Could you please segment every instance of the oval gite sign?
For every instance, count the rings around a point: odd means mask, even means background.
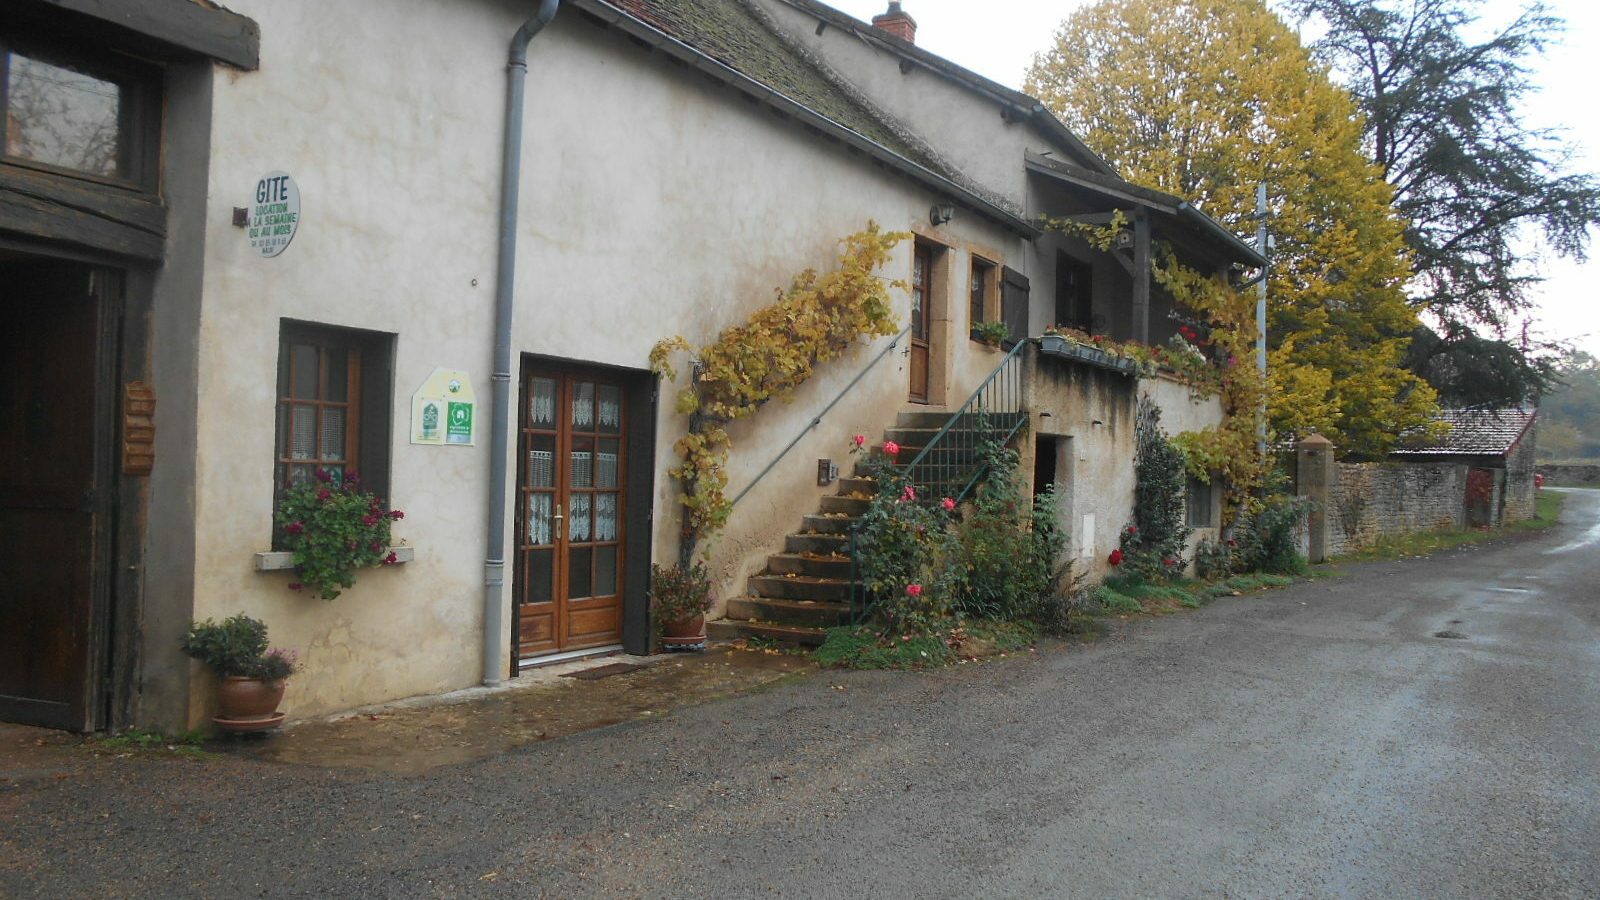
[[[264,258],[275,257],[285,250],[295,235],[300,217],[300,195],[292,177],[282,172],[271,172],[261,177],[257,184],[248,225],[248,236],[252,250]]]

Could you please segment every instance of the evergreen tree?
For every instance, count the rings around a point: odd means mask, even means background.
[[[1537,233],[1553,254],[1583,259],[1590,225],[1600,222],[1600,184],[1592,174],[1570,172],[1559,134],[1526,126],[1519,105],[1532,89],[1526,65],[1564,26],[1542,3],[1532,3],[1507,25],[1480,42],[1466,38],[1482,0],[1284,0],[1294,14],[1317,21],[1328,29],[1314,48],[1354,93],[1366,115],[1364,144],[1396,191],[1396,209],[1411,223],[1406,235],[1413,265],[1412,301],[1427,312],[1433,327],[1413,349],[1410,363],[1454,405],[1515,405],[1551,386],[1546,345],[1515,337],[1514,328],[1530,309],[1529,287],[1541,280],[1516,243]]]
[[[1035,59],[1026,86],[1131,181],[1185,197],[1238,233],[1254,232],[1257,182],[1268,184],[1271,225],[1277,241],[1269,287],[1270,415],[1280,433],[1324,432],[1347,452],[1383,453],[1402,430],[1427,422],[1434,408],[1434,391],[1400,364],[1418,322],[1402,291],[1409,274],[1402,224],[1392,211],[1392,191],[1362,152],[1359,114],[1347,92],[1333,84],[1293,33],[1261,0],[1105,0],[1077,11],[1059,28],[1052,48]]]

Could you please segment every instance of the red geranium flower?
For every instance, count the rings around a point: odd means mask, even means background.
[[[1108,562],[1114,566],[1118,566],[1122,564],[1124,557],[1124,555],[1120,549],[1115,549],[1108,555]]]

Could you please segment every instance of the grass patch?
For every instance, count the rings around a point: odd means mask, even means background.
[[[1038,638],[1038,630],[1026,623],[1014,623],[985,620],[950,621],[938,634],[901,638],[881,638],[881,628],[870,625],[830,628],[825,642],[812,655],[818,666],[863,669],[923,669],[949,665],[956,662],[1021,652],[1033,646]]]
[[[880,638],[878,630],[870,626],[842,626],[829,629],[825,643],[815,651],[813,658],[821,666],[862,669],[917,669],[950,664],[956,656],[942,636],[922,636],[885,640]]]
[[[146,751],[195,757],[207,757],[215,755],[203,748],[207,735],[204,729],[197,729],[174,735],[169,735],[147,729],[131,729],[120,734],[88,737],[79,746],[85,749],[101,751]]]
[[[1511,524],[1510,529],[1516,531],[1543,530],[1550,527],[1559,521],[1566,499],[1565,494],[1555,491],[1541,490],[1536,493],[1534,518]]]

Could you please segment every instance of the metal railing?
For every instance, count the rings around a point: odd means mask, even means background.
[[[1008,444],[1029,419],[1022,407],[1024,366],[1022,354],[1027,341],[1019,341],[967,400],[900,471],[902,483],[915,486],[918,503],[938,503],[947,497],[959,502],[967,497],[983,478],[986,466],[981,449],[988,443]],[[851,624],[860,624],[871,611],[871,600],[860,581],[858,552],[860,521],[848,529],[850,576],[848,597]]]
[[[729,506],[736,505],[742,499],[809,433],[821,424],[824,417],[842,398],[848,394],[875,365],[896,348],[899,342],[904,339],[910,330],[909,326],[897,335],[819,412],[813,417],[809,424],[796,435],[767,465],[762,471],[733,498]]]
[[[904,482],[917,486],[919,494],[928,497],[950,497],[959,502],[968,495],[981,479],[984,467],[978,451],[988,442],[1008,443],[1028,419],[1022,409],[1023,389],[1023,350],[1028,341],[1019,341],[963,405],[902,469]]]

